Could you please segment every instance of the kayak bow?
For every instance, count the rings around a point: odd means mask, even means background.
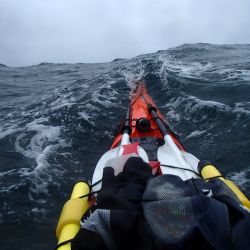
[[[114,138],[111,148],[111,150],[104,154],[97,164],[92,180],[93,184],[102,178],[102,172],[105,165],[106,161],[113,158],[131,153],[135,153],[141,157],[153,167],[155,174],[174,174],[179,176],[184,180],[192,178],[199,178],[200,175],[197,169],[199,160],[191,154],[187,153],[182,144],[170,127],[168,123],[158,109],[152,99],[148,94],[146,89],[143,83],[137,81],[137,85],[132,95],[131,102],[129,106],[125,120],[120,133]],[[95,192],[101,187],[101,183],[94,188]]]

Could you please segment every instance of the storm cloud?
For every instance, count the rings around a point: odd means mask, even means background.
[[[71,63],[82,62],[101,62],[108,61],[118,58],[129,58],[141,54],[153,52],[187,43],[196,43],[201,42],[221,44],[250,43],[250,0],[244,0],[126,0],[0,0],[0,62],[12,66],[23,66],[47,62]]]

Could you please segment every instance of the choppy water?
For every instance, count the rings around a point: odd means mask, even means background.
[[[54,231],[62,205],[71,192],[71,186],[78,177],[91,177],[93,170],[98,159],[110,145],[113,133],[120,119],[124,115],[129,102],[128,98],[133,80],[141,79],[145,82],[149,92],[174,129],[179,133],[186,148],[198,157],[212,161],[228,176],[234,180],[250,196],[250,178],[250,45],[222,45],[196,44],[194,45],[184,45],[176,48],[136,57],[132,59],[117,59],[110,63],[90,64],[52,64],[48,63],[27,67],[11,68],[0,64],[0,195],[1,199],[0,220],[1,249],[51,250],[56,244]]]

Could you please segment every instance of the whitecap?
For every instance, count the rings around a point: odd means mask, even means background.
[[[192,134],[190,134],[185,138],[188,139],[198,137],[207,132],[207,130],[201,130],[203,131],[197,130],[194,131],[190,133]]]
[[[222,81],[233,80],[239,79],[245,81],[250,81],[250,70],[244,69],[228,68],[224,68],[222,69],[214,70],[213,73],[216,73],[220,75],[225,75],[225,76],[222,80]]]
[[[63,175],[64,171],[62,170],[58,171],[59,166],[55,166],[53,163],[53,168],[51,168],[51,164],[49,161],[50,156],[55,155],[59,148],[70,146],[64,140],[60,138],[61,131],[61,127],[55,126],[47,125],[48,119],[42,117],[31,122],[26,124],[22,129],[22,133],[19,134],[16,139],[15,144],[16,151],[21,154],[30,159],[34,160],[35,164],[30,168],[22,168],[18,171],[19,177],[24,177],[31,182],[29,198],[32,199],[32,193],[44,193],[49,194],[47,189],[50,182],[51,183],[54,176],[59,177]],[[8,190],[10,190],[14,187],[8,187]]]
[[[234,113],[239,116],[242,115],[250,115],[250,111],[245,108],[244,109],[240,103],[239,103],[234,106],[228,105],[217,101],[207,100],[203,100],[198,98],[194,96],[180,96],[176,98],[172,98],[166,105],[166,107],[170,107],[175,110],[176,109],[180,106],[184,106],[184,112],[185,118],[186,120],[193,119],[195,118],[190,116],[193,114],[199,114],[202,109],[206,108],[211,108],[216,110],[220,112],[230,113]],[[207,119],[207,115],[204,114],[201,118],[201,120],[203,120]]]
[[[213,67],[213,64],[210,62],[200,63],[202,62],[192,62],[184,63],[183,61],[179,61],[176,59],[170,56],[170,55],[165,54],[159,56],[159,61],[162,62],[161,72],[162,74],[166,71],[174,73],[178,75],[179,76],[189,78],[200,78],[203,73],[207,71]],[[203,80],[205,76],[202,76]]]
[[[24,128],[22,133],[18,136],[15,143],[16,151],[31,159],[35,159],[38,161],[41,154],[44,154],[44,145],[49,142],[54,142],[58,140],[59,139],[60,131],[60,127],[58,126],[55,127],[42,124],[41,123],[41,122],[45,122],[48,120],[45,118],[39,118],[27,124]],[[34,136],[30,139],[30,141],[29,145],[25,148],[21,145],[22,141],[27,134],[27,132],[36,132]]]

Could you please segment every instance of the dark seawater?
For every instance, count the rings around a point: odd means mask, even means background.
[[[149,92],[176,132],[180,134],[183,142],[187,149],[201,159],[207,159],[216,164],[226,176],[235,181],[250,197],[250,45],[224,45],[196,44],[194,45],[184,45],[176,48],[136,57],[132,59],[117,59],[110,63],[90,64],[43,64],[27,67],[11,68],[0,64],[0,196],[1,200],[0,219],[1,249],[37,250],[52,249],[56,243],[54,230],[63,204],[70,194],[72,185],[77,178],[82,176],[90,178],[98,158],[109,148],[115,130],[129,103],[128,97],[134,80],[140,79],[145,82]]]

